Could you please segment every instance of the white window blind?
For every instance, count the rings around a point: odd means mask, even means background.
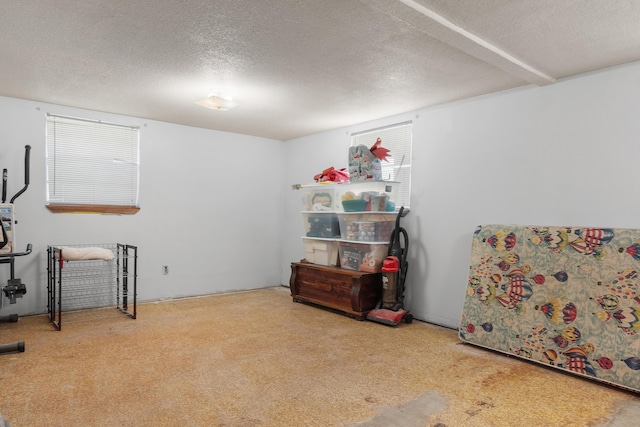
[[[47,204],[138,206],[139,156],[139,128],[130,126],[47,114],[46,122],[47,170]]]
[[[412,122],[406,122],[352,134],[352,146],[364,145],[370,148],[374,145],[377,139],[381,139],[381,146],[391,151],[387,161],[381,161],[383,180],[388,180],[401,182],[396,202],[396,206],[401,206],[410,207],[411,181],[411,162],[412,140]]]

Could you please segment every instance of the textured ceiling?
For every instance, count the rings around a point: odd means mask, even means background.
[[[640,60],[640,1],[634,0],[269,0],[145,0],[83,0],[0,0],[0,95],[257,136],[285,140],[483,94],[531,84],[553,84],[556,79],[624,63]],[[193,103],[215,91],[229,93],[241,105],[226,112],[205,109]]]

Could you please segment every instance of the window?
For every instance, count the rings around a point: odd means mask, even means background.
[[[352,134],[352,146],[363,145],[371,148],[379,137],[382,141],[381,146],[389,150],[390,154],[386,161],[381,161],[383,180],[388,180],[400,182],[399,190],[396,202],[396,206],[410,207],[411,181],[411,159],[412,137],[412,122],[406,122]]]
[[[114,213],[134,213],[138,211],[139,149],[139,128],[125,125],[47,114],[46,122],[47,170],[47,207],[54,212],[91,212]]]

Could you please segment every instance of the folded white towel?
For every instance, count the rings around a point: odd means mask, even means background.
[[[108,249],[97,247],[86,247],[80,248],[64,247],[60,247],[61,255],[64,260],[103,260],[107,261],[114,258],[113,252]]]

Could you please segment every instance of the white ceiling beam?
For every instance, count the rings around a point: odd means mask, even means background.
[[[429,28],[428,34],[446,44],[524,80],[530,83],[538,85],[546,85],[555,83],[556,79],[514,57],[501,49],[472,33],[460,27],[438,14],[413,0],[398,0],[439,25]]]

